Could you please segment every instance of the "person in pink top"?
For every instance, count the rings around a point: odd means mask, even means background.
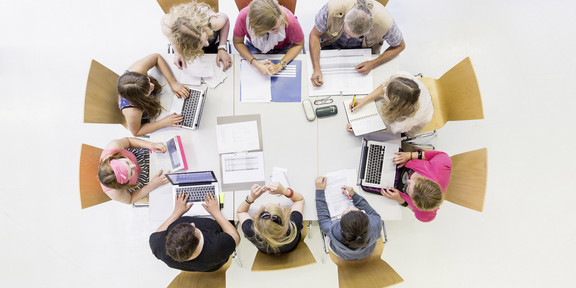
[[[442,203],[444,193],[445,193],[449,183],[452,163],[450,158],[446,153],[438,151],[420,151],[410,152],[395,152],[396,155],[393,159],[393,163],[399,166],[402,179],[397,186],[402,187],[393,188],[389,187],[381,189],[381,194],[387,198],[395,200],[404,207],[409,207],[414,213],[417,219],[423,222],[430,222],[436,217],[437,211]],[[402,185],[403,181],[407,185]]]
[[[158,153],[166,153],[166,146],[161,143],[151,143],[141,139],[135,138],[124,138],[111,141],[104,149],[100,158],[100,162],[97,173],[103,191],[113,200],[128,204],[132,204],[139,200],[158,187],[169,182],[166,177],[162,175],[163,171],[161,170],[153,177],[151,181],[148,181],[148,149]],[[131,148],[144,148],[142,149],[132,149],[137,155],[127,150],[125,150]]]
[[[294,59],[300,52],[304,44],[304,34],[300,25],[296,17],[286,8],[278,4],[277,0],[253,0],[248,7],[246,7],[240,11],[236,21],[233,33],[233,43],[236,49],[242,57],[248,61],[264,75],[272,76],[286,67],[288,63]],[[252,54],[260,54],[258,53],[271,54],[285,54],[279,63],[274,64],[269,61],[258,62]]]

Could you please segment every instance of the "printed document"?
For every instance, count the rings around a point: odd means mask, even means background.
[[[249,152],[237,153],[221,154],[222,167],[223,184],[250,182],[252,183],[265,180],[264,171],[264,162],[262,150],[257,152]]]
[[[271,84],[270,77],[261,74],[254,66],[250,65],[249,61],[242,59],[240,69],[241,75],[240,77],[241,81],[240,85],[241,91],[241,102],[270,102],[272,98],[271,93]]]
[[[327,204],[331,218],[339,218],[346,209],[350,207],[354,207],[353,203],[347,195],[342,193],[342,186],[347,186],[352,187],[354,171],[348,169],[344,169],[338,171],[332,172],[325,175],[327,178],[327,185],[325,191],[325,196]]]
[[[255,121],[247,121],[245,122],[240,122],[225,124],[220,124],[216,126],[217,132],[218,153],[220,154],[234,152],[260,150],[260,146],[257,122]]]

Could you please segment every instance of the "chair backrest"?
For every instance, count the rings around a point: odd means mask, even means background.
[[[481,212],[483,209],[486,190],[487,172],[487,149],[484,148],[476,150],[452,156],[452,168],[449,185],[446,192],[445,199],[453,203]]]
[[[381,259],[383,248],[383,242],[380,238],[377,242],[376,248],[374,250],[369,256],[363,259],[355,260],[343,260],[330,251],[330,257],[334,263],[338,266],[338,272],[339,288],[352,288],[356,287],[371,288],[376,288],[387,287],[404,281],[402,278],[391,266]]]
[[[118,106],[118,96],[116,88],[119,76],[117,74],[95,60],[92,60],[87,82],[85,97],[84,116],[84,123],[96,123],[119,124],[126,126],[125,119]]]
[[[230,256],[229,259],[224,266],[222,266],[219,270],[212,272],[193,272],[183,271],[169,284],[168,288],[196,288],[194,287],[202,288],[206,287],[221,288],[226,288],[226,270],[230,267],[232,260],[233,256]]]
[[[97,172],[100,156],[102,152],[100,148],[84,144],[82,144],[81,151],[79,171],[79,181],[81,204],[82,209],[106,202],[111,200],[102,190],[100,183],[97,177]]]
[[[165,14],[169,13],[171,7],[181,4],[187,3],[193,1],[191,0],[157,0],[158,3]],[[202,2],[207,4],[211,7],[213,11],[218,12],[219,7],[219,3],[218,0],[197,0],[197,2]]]
[[[386,0],[376,0],[374,1],[378,2],[384,6],[386,6],[386,4],[390,1]]]
[[[258,251],[251,269],[253,271],[260,271],[277,270],[295,268],[316,263],[316,261],[304,240],[308,232],[308,228],[305,224],[302,232],[300,241],[296,249],[288,253],[277,255],[271,255]]]
[[[295,14],[295,11],[297,0],[278,0],[279,4],[285,7],[293,13],[291,14]],[[237,6],[239,11],[249,5],[249,3],[253,0],[235,0],[235,2]]]
[[[432,119],[428,125],[420,132],[425,132],[439,129],[448,121],[472,120],[484,118],[480,92],[475,74],[470,58],[467,57],[448,71],[438,79],[428,78],[419,79],[426,85],[431,95],[434,106],[434,114]]]

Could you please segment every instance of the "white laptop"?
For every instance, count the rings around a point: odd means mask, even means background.
[[[217,180],[213,171],[200,171],[198,172],[192,172],[174,173],[166,174],[166,176],[172,185],[172,189],[173,199],[175,200],[177,195],[182,192],[189,194],[188,203],[194,202],[194,206],[201,206],[204,201],[205,196],[209,193],[214,195],[218,201],[219,197],[219,188]],[[194,215],[187,212],[183,215]]]
[[[203,90],[198,89],[189,87],[190,91],[190,95],[187,99],[182,98],[178,98],[175,94],[171,106],[171,113],[183,114],[184,118],[183,122],[177,123],[185,128],[191,129],[193,130],[198,129],[200,122],[205,101],[206,94],[207,88]]]
[[[364,190],[368,192],[379,193],[380,188],[383,188],[387,186],[394,187],[396,176],[396,165],[393,164],[394,153],[400,151],[400,145],[398,144],[375,141],[369,141],[363,138],[362,145],[362,149],[361,153],[360,166],[358,170],[358,185],[361,185]]]
[[[152,153],[155,158],[155,166],[157,170],[162,169],[166,173],[170,172],[174,172],[188,169],[187,163],[180,135],[175,137],[171,138],[165,143],[167,150],[165,153]]]

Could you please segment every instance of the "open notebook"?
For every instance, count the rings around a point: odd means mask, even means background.
[[[378,110],[375,102],[371,101],[363,106],[362,108],[352,112],[349,107],[352,100],[348,101],[343,101],[344,109],[347,115],[348,121],[352,126],[355,135],[359,136],[386,129],[386,127],[383,121],[378,112]]]

